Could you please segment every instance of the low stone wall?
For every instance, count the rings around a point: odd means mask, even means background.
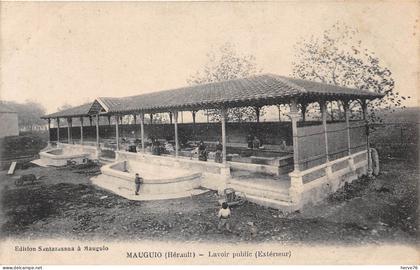
[[[56,148],[67,149],[67,151],[72,151],[80,153],[85,153],[89,154],[88,158],[93,159],[98,159],[100,155],[100,150],[98,150],[96,146],[84,145],[76,144],[72,144],[58,143]]]
[[[141,190],[142,194],[168,194],[177,193],[194,189],[199,187],[201,183],[200,179],[201,175],[198,173],[191,173],[185,172],[185,174],[176,176],[177,177],[162,179],[149,179],[146,175],[143,179],[143,182],[141,186]],[[119,161],[114,163],[106,165],[101,168],[101,172],[102,174],[113,178],[113,181],[118,181],[119,186],[124,187],[129,190],[134,190],[135,185],[134,180],[135,176],[135,172],[125,172],[126,168],[130,166],[126,164],[129,161]]]
[[[330,163],[331,172],[328,171],[327,164],[324,164],[311,170],[301,172],[303,175],[303,187],[300,196],[300,201],[296,208],[301,208],[306,205],[315,204],[326,198],[331,194],[337,191],[337,190],[345,185],[345,183],[349,183],[357,179],[361,176],[367,173],[367,168],[368,164],[366,151],[362,151],[347,157],[338,159]],[[305,177],[310,176],[311,174],[313,179],[305,181]]]
[[[137,161],[169,167],[182,169],[202,174],[201,185],[206,188],[219,191],[225,189],[227,184],[227,181],[230,177],[230,168],[222,164],[209,161],[206,162],[194,160],[189,160],[191,159],[181,157],[177,158],[170,156],[158,156],[149,154],[139,153],[134,153],[122,151],[116,151],[116,160],[121,161],[128,160],[132,160]]]
[[[63,147],[63,148],[52,149],[48,149],[45,151],[40,152],[40,155],[39,153],[41,159],[45,160],[45,161],[47,165],[56,166],[62,166],[66,165],[68,160],[70,160],[76,163],[76,164],[80,164],[85,163],[90,156],[90,154],[86,152],[82,152],[84,151],[82,149],[72,148]]]
[[[234,170],[242,170],[257,173],[272,175],[278,175],[279,173],[279,168],[280,167],[271,165],[255,164],[250,163],[234,162],[228,162],[229,166]]]
[[[158,164],[159,165],[195,171],[206,173],[219,174],[223,174],[223,170],[227,168],[223,164],[217,163],[211,161],[203,162],[204,161],[191,160],[187,158],[177,158],[170,156],[160,156],[148,154],[140,153],[134,153],[123,151],[116,151],[117,160],[126,160],[128,159],[132,160],[136,160],[148,163]]]

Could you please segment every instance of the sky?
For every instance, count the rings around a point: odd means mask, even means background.
[[[312,35],[319,36],[336,22],[340,21],[359,30],[359,37],[367,48],[374,51],[384,65],[390,68],[396,83],[396,90],[403,95],[413,97],[404,104],[408,106],[419,106],[418,86],[419,54],[419,5],[417,1],[397,2],[374,1],[342,2],[325,1],[299,2],[288,1],[284,2],[142,2],[89,2],[1,2],[0,99],[22,102],[28,100],[40,102],[50,114],[63,104],[80,105],[101,96],[128,96],[185,86],[187,78],[204,66],[207,53],[227,42],[234,44],[240,53],[255,55],[257,64],[264,73],[273,73],[287,76],[291,74],[295,42]]]

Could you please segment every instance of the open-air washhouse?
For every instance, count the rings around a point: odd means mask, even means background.
[[[249,201],[286,211],[293,211],[301,208],[306,204],[316,203],[344,185],[369,172],[369,136],[367,130],[367,102],[384,96],[377,93],[269,74],[246,78],[192,86],[122,98],[100,97],[93,102],[44,116],[48,121],[50,143],[60,150],[50,147],[40,158],[68,159],[65,154],[101,160],[105,163],[99,176],[92,178],[94,184],[114,192],[129,199],[146,200],[177,198],[201,193],[206,188],[221,192],[227,187],[244,193]],[[288,121],[259,122],[259,113],[262,107],[272,105],[289,105]],[[256,122],[227,122],[227,110],[238,107],[253,107],[256,114]],[[327,121],[327,105],[333,102],[342,102],[345,118],[340,121]],[[217,110],[221,116],[219,122],[196,123],[196,113],[205,110]],[[134,174],[138,172],[144,180],[140,196],[134,196]],[[358,103],[362,114],[359,120],[350,119],[350,105]],[[307,121],[305,116],[308,106],[318,111],[320,121]],[[153,115],[167,112],[171,123],[153,123]],[[201,140],[209,154],[203,159],[193,151]],[[179,123],[180,113],[192,112],[192,123]],[[134,124],[122,124],[122,117],[132,115]],[[257,138],[263,143],[263,147],[250,144],[250,137]],[[81,126],[72,126],[75,118]],[[51,127],[53,121],[56,125]]]

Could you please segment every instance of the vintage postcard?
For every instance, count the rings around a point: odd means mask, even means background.
[[[1,265],[136,264],[310,264],[393,264],[406,269],[419,265],[418,240],[419,120],[419,1],[353,1],[113,2],[38,2],[0,2],[0,261]]]

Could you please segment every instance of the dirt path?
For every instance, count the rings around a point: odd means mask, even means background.
[[[418,215],[417,182],[419,178],[418,168],[403,161],[387,160],[382,164],[383,174],[375,180],[361,179],[341,190],[319,205],[305,208],[302,212],[285,215],[280,211],[266,208],[250,203],[232,209],[233,233],[220,233],[217,229],[218,196],[212,191],[198,196],[174,200],[143,202],[132,202],[90,185],[89,176],[71,169],[62,169],[33,167],[19,173],[32,173],[49,175],[44,180],[38,183],[17,188],[10,177],[5,176],[5,172],[0,172],[0,188],[3,223],[1,229],[1,236],[27,238],[55,237],[77,239],[139,239],[194,241],[222,241],[226,242],[255,241],[299,242],[312,243],[335,243],[356,244],[390,242],[415,243],[417,235]]]

